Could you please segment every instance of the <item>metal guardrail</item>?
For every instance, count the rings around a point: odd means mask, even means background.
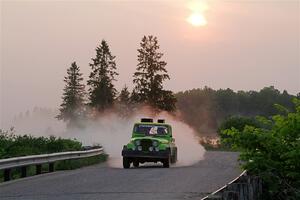
[[[218,198],[217,194],[221,192],[227,188],[227,187],[235,182],[243,176],[246,175],[247,171],[246,170],[244,171],[237,177],[228,183],[217,190],[215,191],[203,198],[200,200],[208,200],[212,198],[216,199]]]
[[[243,171],[240,175],[230,182],[214,192],[207,196],[201,199],[202,200],[253,200],[264,199],[262,198],[263,192],[262,183],[262,179],[258,176],[251,175],[247,174],[247,171]]]
[[[10,158],[6,159],[0,159],[0,170],[4,170],[4,181],[7,181],[11,179],[11,169],[16,168],[21,168],[21,177],[26,177],[27,173],[27,166],[34,165],[36,165],[36,174],[41,174],[41,165],[44,164],[49,164],[49,172],[53,172],[54,170],[54,162],[58,161],[67,160],[78,159],[83,158],[90,157],[103,154],[103,148],[96,148],[98,149],[94,149],[82,151],[75,151],[56,153],[49,154],[35,155],[19,157]]]

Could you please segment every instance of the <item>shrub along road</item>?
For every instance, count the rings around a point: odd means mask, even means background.
[[[147,167],[126,169],[112,168],[108,167],[105,163],[70,171],[62,171],[18,180],[0,184],[0,200],[7,200],[17,199],[28,200],[48,200],[52,199],[65,200],[78,200],[86,199],[90,200],[95,199],[108,200],[112,199],[127,200],[127,199],[134,200],[142,199],[146,200],[159,199],[165,200],[172,199],[198,199],[217,189],[230,181],[241,173],[241,171],[238,166],[238,154],[233,152],[227,152],[214,151],[205,153],[205,159],[192,166],[186,167],[172,167],[168,169],[159,167]]]

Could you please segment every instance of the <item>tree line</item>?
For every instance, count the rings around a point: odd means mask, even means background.
[[[257,115],[268,117],[277,114],[279,112],[274,105],[278,104],[282,105],[291,111],[295,110],[292,101],[293,98],[300,98],[300,92],[297,96],[289,94],[285,90],[282,92],[272,86],[269,87],[265,87],[259,91],[238,91],[236,92],[231,89],[221,89],[217,90],[207,87],[189,90],[175,94],[177,101],[176,105],[181,114],[182,119],[191,126],[198,132],[204,134],[215,134],[222,121],[231,117],[232,116],[239,116],[254,117]]]
[[[194,89],[181,92],[174,94],[172,91],[163,89],[163,82],[170,79],[166,68],[167,62],[163,60],[163,53],[158,49],[160,48],[157,37],[150,35],[143,37],[137,50],[137,63],[136,70],[133,75],[133,90],[130,92],[126,84],[119,93],[114,84],[117,80],[118,74],[117,70],[116,57],[112,54],[108,43],[104,40],[95,48],[96,54],[89,64],[91,71],[86,84],[83,83],[83,78],[79,67],[75,61],[67,70],[67,74],[64,78],[65,85],[59,112],[58,119],[66,121],[69,126],[76,125],[83,119],[96,116],[110,109],[114,109],[122,116],[127,116],[135,109],[142,105],[149,105],[156,111],[166,111],[171,112],[178,111],[182,120],[188,124],[201,134],[215,134],[222,121],[232,116],[243,116],[252,117],[257,115],[261,115],[267,117],[278,113],[273,104],[279,104],[284,106],[292,111],[293,107],[292,99],[296,97],[300,98],[300,92],[297,96],[289,94],[286,90],[282,92],[272,86],[263,88],[259,91],[234,91],[230,88],[215,90],[206,86],[203,88]]]
[[[67,76],[64,77],[65,86],[63,91],[62,100],[57,118],[67,122],[69,126],[75,125],[82,119],[90,115],[101,114],[106,110],[111,109],[117,106],[122,112],[121,114],[125,114],[130,113],[131,109],[140,105],[148,105],[157,111],[175,111],[175,107],[176,99],[172,91],[163,89],[163,81],[170,79],[166,68],[167,62],[162,59],[163,55],[159,50],[159,46],[157,37],[150,35],[142,38],[138,51],[137,60],[138,61],[136,71],[133,75],[133,80],[134,88],[130,93],[126,84],[118,94],[114,84],[117,79],[118,74],[117,70],[116,57],[112,54],[107,41],[102,40],[99,46],[95,47],[96,55],[89,65],[91,70],[87,84],[88,90],[86,91],[86,86],[83,82],[83,75],[80,71],[80,67],[74,61],[67,70]]]

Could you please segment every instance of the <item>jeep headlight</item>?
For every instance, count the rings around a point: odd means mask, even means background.
[[[153,141],[152,144],[154,147],[158,146],[158,142],[157,141]]]
[[[157,151],[159,151],[159,147],[155,147],[155,151],[159,152]]]
[[[141,143],[140,140],[136,140],[135,143],[138,147]]]

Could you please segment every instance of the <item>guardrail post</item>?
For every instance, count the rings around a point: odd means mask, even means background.
[[[53,172],[55,169],[55,162],[61,160],[65,161],[66,160],[70,160],[83,158],[90,157],[98,155],[103,155],[103,148],[96,148],[98,149],[94,149],[82,151],[77,151],[63,152],[50,154],[46,154],[26,156],[16,157],[14,158],[0,159],[0,171],[3,171],[3,177],[4,181],[8,181],[12,179],[12,170],[16,168],[21,169],[17,171],[21,173],[21,177],[26,177],[28,174],[28,167],[31,166],[35,166],[36,174],[37,175],[42,173],[42,163],[44,164],[48,163],[49,165],[49,172]]]
[[[42,173],[42,166],[43,165],[39,164],[37,165],[36,166],[36,173],[37,175]]]
[[[21,177],[23,178],[27,176],[27,166],[23,166],[22,168],[21,166]]]
[[[8,181],[11,180],[11,169],[5,169],[4,172],[4,181]]]
[[[54,172],[54,163],[49,163],[49,172]]]

